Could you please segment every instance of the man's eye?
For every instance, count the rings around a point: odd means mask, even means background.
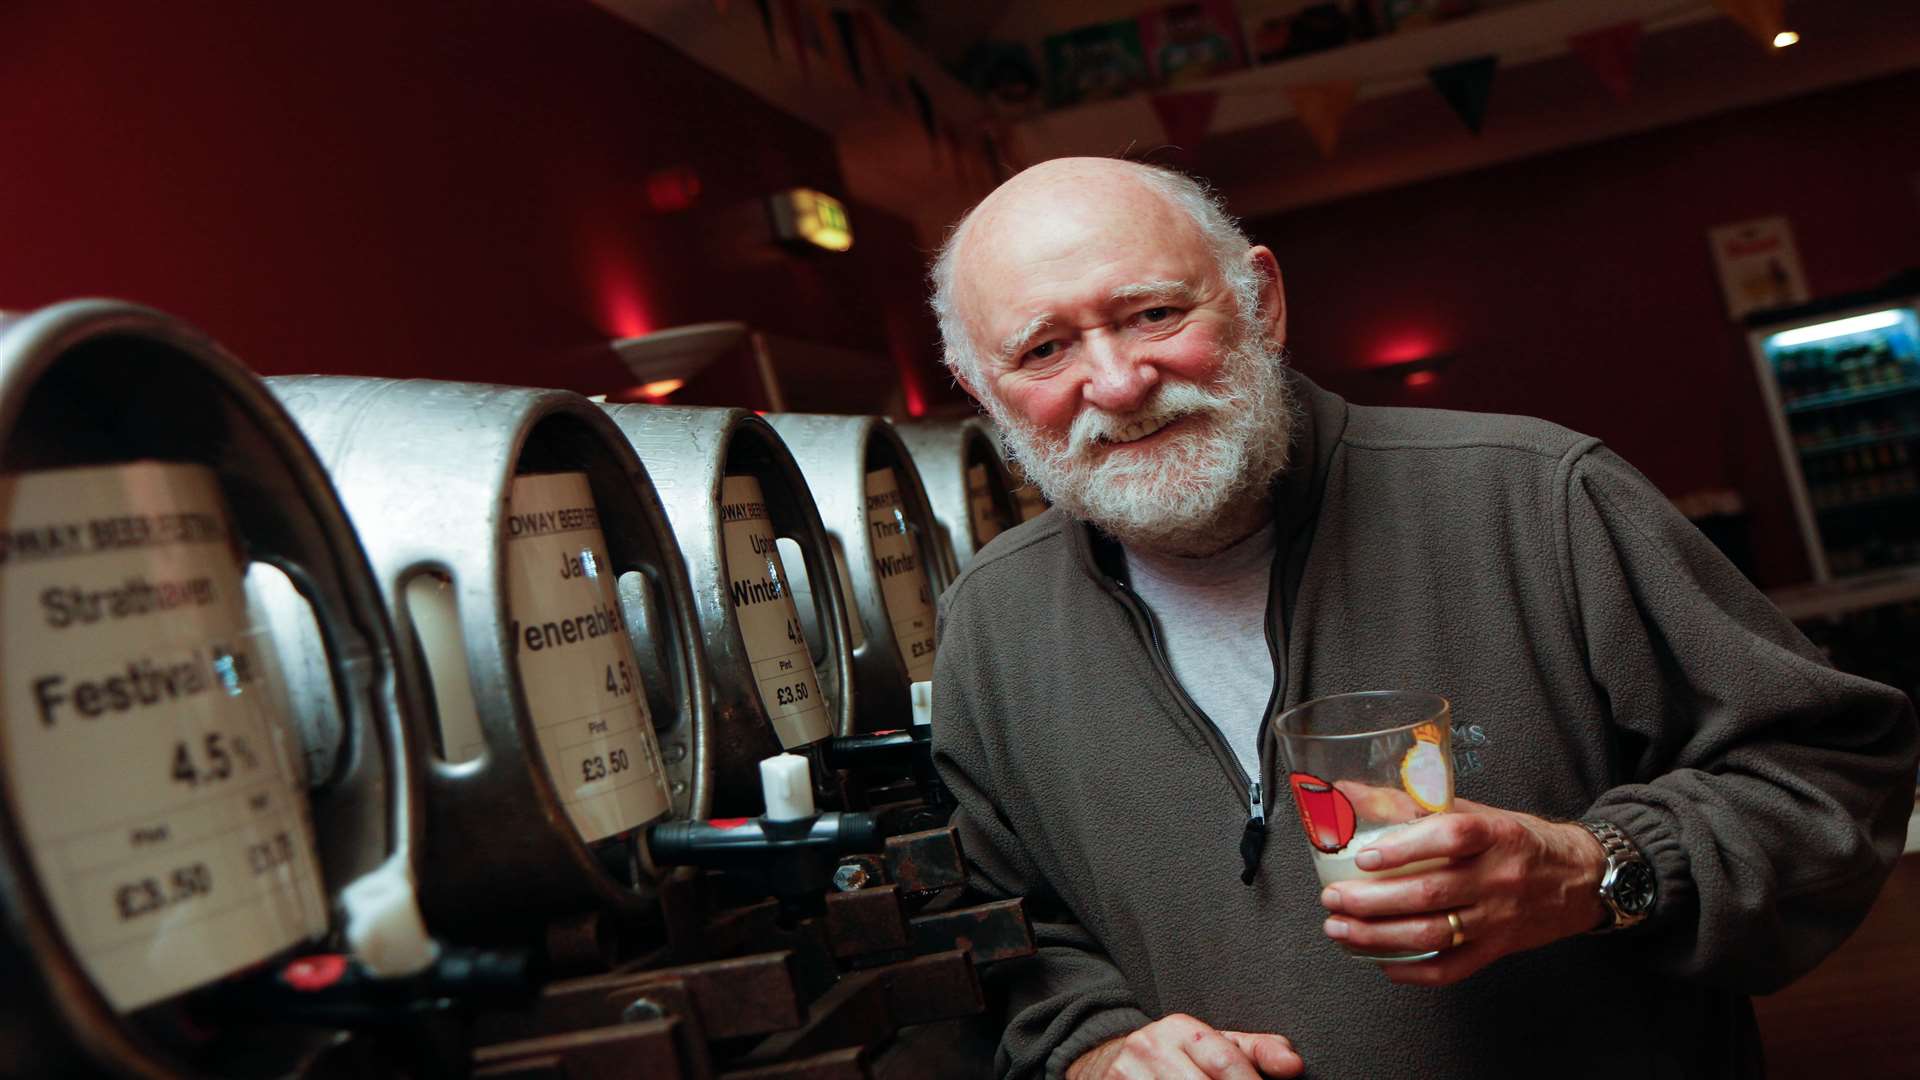
[[[1173,308],[1165,306],[1160,306],[1147,309],[1139,313],[1138,318],[1145,322],[1156,323],[1170,318],[1173,314]]]
[[[1047,359],[1058,351],[1059,343],[1055,341],[1047,341],[1036,346],[1027,353],[1029,359]]]

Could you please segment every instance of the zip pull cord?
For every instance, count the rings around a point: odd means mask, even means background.
[[[1267,830],[1260,781],[1253,781],[1250,790],[1250,814],[1241,837],[1239,847],[1243,862],[1242,885],[1251,886],[1258,872],[1261,860],[1267,841]]]

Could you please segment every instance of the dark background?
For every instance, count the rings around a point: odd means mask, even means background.
[[[941,369],[923,298],[924,243],[906,221],[855,202],[856,246],[846,257],[805,257],[770,245],[760,198],[796,184],[843,192],[832,140],[597,7],[575,2],[347,2],[320,8],[274,4],[81,5],[8,4],[0,44],[0,307],[19,309],[86,294],[147,302],[202,326],[262,373],[377,373],[613,390],[631,382],[605,345],[613,338],[696,321],[737,318],[785,338],[858,350],[907,407],[961,407]],[[1741,491],[1752,514],[1759,580],[1780,586],[1809,575],[1742,331],[1727,321],[1705,235],[1711,226],[1764,215],[1788,216],[1815,296],[1872,286],[1920,259],[1920,141],[1912,137],[1920,74],[1908,73],[1535,158],[1258,219],[1250,230],[1277,252],[1290,291],[1292,344],[1299,368],[1355,401],[1530,413],[1603,437],[1671,496],[1722,486]],[[1457,358],[1433,385],[1412,389],[1367,368],[1416,348]],[[675,166],[693,170],[702,193],[685,213],[652,210],[642,177]]]

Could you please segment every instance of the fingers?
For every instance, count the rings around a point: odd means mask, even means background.
[[[1303,1075],[1305,1062],[1284,1035],[1222,1031],[1222,1035],[1236,1044],[1265,1078],[1288,1078]]]
[[[1110,1065],[1106,1074],[1110,1077],[1193,1080],[1260,1080],[1260,1075],[1250,1057],[1234,1042],[1203,1022],[1184,1014],[1174,1014],[1141,1028],[1126,1037],[1121,1054]]]
[[[1358,818],[1376,823],[1407,822],[1424,816],[1428,812],[1421,807],[1403,790],[1397,787],[1367,784],[1353,780],[1336,780],[1332,785],[1348,798]]]
[[[1472,867],[1448,867],[1398,878],[1348,881],[1324,888],[1320,901],[1330,912],[1366,918],[1406,916],[1447,910],[1472,904],[1480,895],[1479,877]]]
[[[1386,954],[1405,954],[1453,948],[1454,928],[1445,911],[1408,918],[1388,919],[1349,918],[1337,915],[1327,919],[1323,927],[1328,936],[1350,947],[1367,952]],[[1474,929],[1467,909],[1459,909],[1451,913],[1460,918],[1463,944],[1474,940]]]
[[[1357,854],[1355,862],[1360,869],[1372,871],[1389,870],[1420,861],[1439,858],[1465,859],[1484,852],[1495,843],[1499,832],[1499,817],[1481,813],[1441,813],[1429,815],[1402,828],[1395,829]]]

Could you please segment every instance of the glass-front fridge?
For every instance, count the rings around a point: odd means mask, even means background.
[[[1920,563],[1920,320],[1914,295],[1846,298],[1758,316],[1748,322],[1750,343],[1816,579],[1822,583]]]

